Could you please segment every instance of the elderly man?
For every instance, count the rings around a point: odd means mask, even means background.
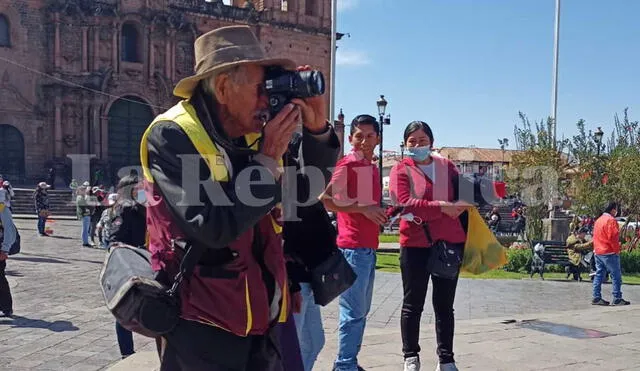
[[[231,26],[217,29],[200,36],[195,42],[196,73],[175,85],[174,94],[184,99],[166,112],[157,117],[144,134],[141,145],[141,154],[147,198],[147,223],[153,268],[170,279],[175,276],[184,253],[182,241],[204,251],[191,275],[180,284],[181,318],[176,327],[162,339],[161,370],[283,370],[282,353],[297,349],[279,349],[277,324],[289,321],[292,303],[282,244],[279,204],[282,200],[282,159],[296,130],[302,131],[302,152],[305,165],[325,169],[334,165],[340,143],[326,119],[324,97],[294,99],[273,117],[269,117],[269,103],[265,88],[265,69],[271,65],[294,70],[296,65],[291,60],[267,58],[250,28],[245,26]]]
[[[567,279],[573,273],[573,280],[578,281],[582,281],[581,274],[583,264],[582,262],[583,256],[593,249],[593,241],[587,241],[586,236],[587,232],[586,228],[583,227],[578,229],[571,235],[567,239],[566,244],[566,248],[570,265],[566,267]]]

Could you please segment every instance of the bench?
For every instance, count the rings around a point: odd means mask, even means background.
[[[533,240],[530,244],[532,252],[532,260],[531,264],[530,277],[533,277],[534,273],[539,273],[542,280],[544,280],[544,275],[546,264],[554,264],[566,267],[570,265],[565,242],[563,241],[555,241]],[[545,250],[536,252],[534,247],[539,244],[543,245]]]

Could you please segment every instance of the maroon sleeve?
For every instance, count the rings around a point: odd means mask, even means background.
[[[425,221],[430,221],[438,219],[443,215],[438,201],[431,201],[412,197],[411,184],[408,173],[404,164],[400,163],[392,167],[390,174],[390,196],[393,203],[397,205],[404,206],[406,212],[410,212],[419,217]]]

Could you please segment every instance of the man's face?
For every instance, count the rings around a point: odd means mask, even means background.
[[[248,64],[241,67],[234,73],[221,75],[216,80],[215,85],[216,96],[221,107],[220,115],[228,135],[232,137],[237,137],[254,132],[260,132],[262,128],[263,122],[262,116],[268,111],[268,98],[264,89],[264,68],[258,65]]]
[[[349,136],[349,141],[355,151],[362,151],[366,158],[372,158],[375,147],[379,144],[379,137],[374,129],[373,125],[367,124],[359,124],[356,128],[354,132]]]

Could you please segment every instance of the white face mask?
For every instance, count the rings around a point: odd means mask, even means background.
[[[141,189],[137,191],[137,197],[136,199],[138,203],[143,204],[146,202],[146,195],[144,190],[142,189]]]

